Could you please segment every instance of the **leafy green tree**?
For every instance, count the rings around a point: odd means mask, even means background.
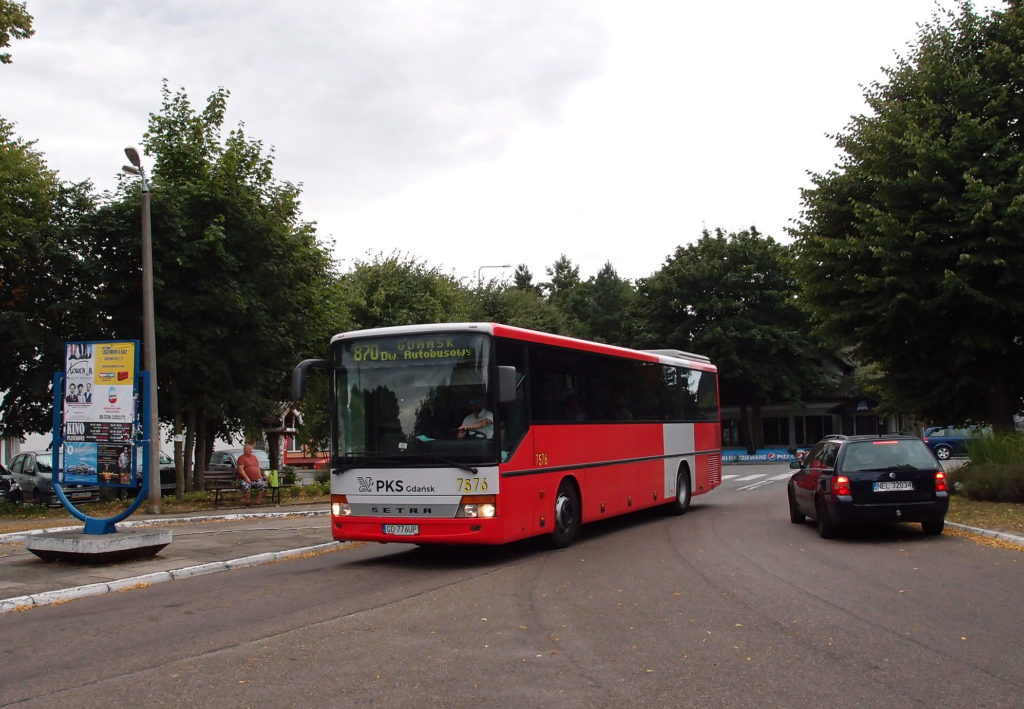
[[[54,372],[63,370],[64,341],[95,338],[104,336],[103,322],[95,322],[99,260],[87,221],[95,205],[90,184],[62,184],[31,143],[16,136],[11,124],[0,118],[0,305],[0,390],[3,394],[0,434],[19,436],[27,432],[41,433],[52,429],[52,379]]]
[[[513,287],[521,290],[532,291],[540,294],[542,291],[541,287],[533,283],[533,275],[526,264],[519,264],[514,273]]]
[[[587,290],[579,274],[579,267],[574,264],[568,256],[562,253],[552,266],[546,268],[546,274],[550,280],[540,285],[547,301],[564,314],[567,330],[564,334],[582,338],[586,333],[585,326]]]
[[[873,363],[884,375],[884,386],[892,401],[921,417],[946,422],[983,420],[1007,429],[1024,396],[1024,258],[1020,243],[1024,222],[1024,7],[1014,1],[1006,11],[979,17],[965,1],[957,9],[920,26],[917,44],[864,93],[872,114],[856,116],[835,141],[845,154],[836,170],[812,176],[814,186],[803,193],[804,213],[795,231],[804,300],[820,333],[832,343],[852,347],[856,360]]]
[[[342,275],[338,283],[339,293],[338,298],[348,318],[347,327],[364,328],[438,322],[453,322],[465,320],[469,311],[467,289],[454,277],[409,256],[393,253],[387,256],[378,253],[371,261],[357,260],[350,272]]]
[[[561,305],[567,301],[573,289],[581,283],[578,266],[574,265],[570,259],[562,253],[553,265],[545,269],[550,281],[542,284],[545,294],[550,301],[557,305]]]
[[[817,351],[802,334],[804,317],[796,305],[798,292],[791,249],[752,229],[729,234],[718,228],[713,235],[706,230],[695,244],[677,248],[660,270],[640,284],[638,311],[644,319],[645,329],[640,336],[640,346],[693,351],[710,357],[720,371],[720,392],[723,404],[740,405],[745,423],[747,408],[754,407],[755,419],[762,404],[781,401],[796,402],[821,384]],[[755,429],[748,432],[748,441],[756,448],[761,434]]]
[[[477,321],[489,321],[546,332],[559,334],[567,332],[568,327],[565,315],[557,308],[548,302],[533,288],[522,288],[515,286],[508,288],[492,284],[477,292],[470,300],[470,319]]]
[[[201,465],[213,444],[208,432],[258,429],[285,402],[290,371],[299,360],[323,351],[330,315],[324,295],[334,274],[330,256],[317,241],[314,226],[300,220],[299,187],[273,177],[273,151],[264,151],[261,141],[247,137],[241,124],[221,139],[228,92],[221,88],[211,94],[201,111],[194,110],[184,90],[173,94],[164,83],[161,113],[151,114],[144,140],[145,153],[153,158],[152,199],[158,369],[160,379],[162,416],[175,422],[188,421],[196,434]],[[113,267],[121,290],[114,317],[125,335],[139,332],[139,309],[137,183],[124,183],[118,200],[97,216],[112,253],[122,256]]]
[[[588,339],[624,346],[630,346],[636,337],[635,324],[630,315],[634,310],[636,291],[630,282],[620,277],[610,262],[606,262],[597,274],[584,284],[578,315],[582,318],[583,336]]]
[[[34,33],[32,26],[33,17],[27,12],[25,2],[14,2],[10,0],[0,0],[0,48],[9,47],[11,39],[25,39],[31,37]],[[0,63],[9,65],[13,61],[9,52],[0,52]]]

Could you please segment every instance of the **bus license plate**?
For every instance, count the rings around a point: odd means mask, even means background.
[[[903,491],[913,491],[914,489],[913,481],[882,481],[873,483],[873,491],[876,492]]]
[[[406,536],[413,536],[419,534],[419,526],[414,524],[383,524],[383,533],[387,535]]]

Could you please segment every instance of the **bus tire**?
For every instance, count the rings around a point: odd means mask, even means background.
[[[581,528],[581,505],[579,492],[573,481],[567,478],[561,481],[556,495],[553,519],[554,525],[550,540],[551,545],[555,548],[564,548],[573,543],[579,536]]]
[[[682,465],[677,475],[676,486],[676,495],[668,507],[669,512],[674,515],[681,515],[685,513],[689,507],[692,493],[691,488],[689,471],[686,465]]]

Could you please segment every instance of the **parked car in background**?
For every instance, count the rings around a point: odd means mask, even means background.
[[[52,456],[50,451],[36,452],[31,451],[19,453],[10,462],[9,471],[20,487],[23,499],[42,505],[60,505],[52,484]],[[63,486],[65,496],[72,502],[95,501],[99,499],[99,487],[94,485],[85,485],[74,484]]]
[[[173,495],[176,490],[176,471],[174,460],[161,450],[158,454],[160,478],[161,495]],[[135,460],[135,468],[137,476],[139,480],[139,487],[136,488],[136,495],[141,483],[141,472],[143,468],[143,449],[137,446]]]
[[[21,489],[19,484],[4,466],[0,463],[0,501],[7,501],[16,504],[20,504],[23,500]]]
[[[237,463],[238,459],[245,451],[241,448],[214,451],[211,457],[210,464],[207,470],[232,470],[237,471]],[[263,449],[254,449],[253,453],[258,459],[261,470],[265,471],[270,469],[270,463],[268,455]]]
[[[795,470],[787,485],[790,519],[795,524],[802,524],[806,517],[814,518],[821,538],[835,537],[847,523],[918,522],[926,535],[941,535],[949,503],[949,491],[946,476],[934,453],[917,436],[884,434],[876,436],[828,436],[813,447],[803,462],[794,462],[789,465]]]
[[[924,441],[935,453],[940,460],[947,460],[954,456],[964,456],[968,454],[967,448],[971,439],[982,435],[991,435],[991,428],[978,426],[961,427],[940,426],[925,429],[923,436]]]

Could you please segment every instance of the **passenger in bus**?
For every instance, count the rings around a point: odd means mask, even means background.
[[[483,399],[478,397],[470,400],[471,411],[464,419],[458,430],[457,437],[462,438],[466,437],[471,430],[488,439],[493,438],[493,414],[483,407]]]
[[[567,420],[574,421],[582,421],[586,419],[586,415],[585,410],[578,397],[574,394],[570,394],[567,398],[565,404],[567,415]]]

